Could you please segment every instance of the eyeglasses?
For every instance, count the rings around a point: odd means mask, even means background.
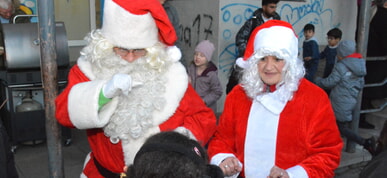
[[[130,53],[131,53],[135,56],[137,57],[141,56],[145,56],[147,52],[145,49],[128,49],[117,47],[115,47],[113,48],[115,52],[121,56],[125,56],[129,54]]]

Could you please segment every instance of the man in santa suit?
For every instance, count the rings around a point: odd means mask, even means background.
[[[218,127],[213,138],[209,144],[208,152],[211,159],[211,163],[219,166],[227,176],[234,177],[238,176],[252,178],[280,177],[285,178],[292,177],[296,178],[311,177],[318,178],[334,177],[334,170],[338,167],[343,143],[336,124],[334,114],[327,96],[324,91],[315,85],[303,78],[305,72],[302,61],[297,57],[298,51],[298,39],[289,23],[278,20],[271,20],[256,28],[250,37],[244,57],[237,60],[237,64],[243,68],[242,82],[230,92],[226,98],[224,110],[220,118]]]
[[[116,177],[125,172],[125,167],[132,164],[135,155],[146,139],[153,134],[163,131],[176,131],[195,139],[205,145],[213,134],[216,126],[216,116],[205,104],[189,84],[187,75],[184,67],[179,61],[181,54],[179,49],[172,46],[177,38],[173,28],[162,6],[158,0],[105,0],[103,28],[92,31],[86,38],[88,44],[82,51],[76,65],[70,70],[67,88],[56,98],[56,117],[63,126],[86,129],[91,152],[87,157],[85,166],[81,177],[101,178],[106,177]]]

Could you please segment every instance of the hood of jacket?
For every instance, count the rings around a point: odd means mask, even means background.
[[[366,71],[365,60],[362,58],[358,58],[348,57],[346,58],[341,60],[340,62],[344,64],[353,74],[359,77],[364,77],[366,75]]]
[[[213,71],[217,71],[217,68],[214,63],[210,61],[208,64],[208,67],[203,71],[202,76],[206,76],[209,72]]]

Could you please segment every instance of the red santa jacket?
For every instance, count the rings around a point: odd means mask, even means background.
[[[343,144],[338,130],[333,112],[328,98],[322,90],[313,84],[302,78],[299,88],[295,93],[292,100],[288,101],[280,116],[278,127],[275,157],[275,164],[281,168],[286,169],[298,165],[305,169],[309,177],[318,177],[325,178],[334,176],[334,170],[339,166],[341,150]],[[244,159],[246,133],[249,115],[252,101],[245,93],[242,87],[239,85],[227,96],[223,113],[220,118],[218,127],[213,138],[209,144],[208,150],[210,158],[219,153],[225,153],[234,154],[243,165]],[[240,176],[244,177],[243,170]]]
[[[86,176],[96,178],[103,178],[96,169],[93,159],[96,159],[104,167],[113,172],[120,173],[125,165],[124,154],[125,148],[123,148],[122,143],[112,144],[107,136],[105,136],[101,126],[93,121],[86,121],[94,119],[90,116],[97,116],[93,113],[98,113],[98,103],[92,103],[97,101],[102,84],[92,84],[101,82],[92,80],[84,74],[86,70],[82,69],[76,64],[70,71],[68,79],[68,85],[60,95],[56,99],[56,119],[63,125],[69,127],[75,127],[79,129],[87,129],[87,135],[91,150],[90,158],[83,172]],[[202,100],[188,83],[177,81],[180,82],[171,87],[179,88],[183,90],[180,98],[173,96],[166,100],[178,100],[171,103],[176,103],[168,106],[167,107],[171,112],[161,113],[156,117],[160,117],[155,122],[157,127],[154,132],[173,130],[179,127],[186,129],[202,144],[206,144],[215,131],[216,123],[216,117],[210,108],[206,107]],[[179,80],[177,76],[186,75],[183,67],[177,67],[177,69],[182,68],[182,70],[177,70],[180,75],[172,72],[171,76],[176,76],[171,82],[177,82],[174,80]],[[139,143],[135,143],[129,144],[129,150],[136,152],[142,144],[141,140]],[[84,86],[97,86],[94,88],[89,88]],[[73,94],[81,91],[85,92],[77,94]],[[179,86],[182,82],[185,86]],[[85,109],[83,111],[78,108]],[[81,90],[78,88],[85,88]],[[94,125],[97,127],[92,127]]]

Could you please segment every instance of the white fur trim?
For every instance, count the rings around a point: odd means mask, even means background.
[[[159,125],[169,119],[175,112],[179,104],[187,89],[188,85],[188,77],[185,71],[184,67],[180,62],[176,62],[169,68],[167,73],[165,74],[168,80],[166,84],[166,91],[164,95],[166,99],[166,103],[164,107],[164,110],[160,111],[155,111],[153,115],[153,123],[154,127],[148,129],[148,131],[141,137],[135,140],[131,140],[130,142],[122,141],[125,162],[128,166],[132,163],[135,155],[147,138],[156,133],[160,132]],[[183,127],[180,127],[176,129],[177,132],[185,134],[191,138],[196,140],[195,136],[190,131]]]
[[[190,138],[190,139],[197,140],[196,138],[191,131],[184,127],[176,127],[178,128],[174,129],[174,131],[186,136]]]
[[[90,160],[91,156],[90,158],[90,153],[92,152],[89,152],[86,156],[83,166],[83,171],[84,170],[87,164]],[[80,174],[80,178],[87,178],[87,177],[83,172],[82,170],[82,173]]]
[[[82,56],[78,58],[77,62],[78,66],[84,75],[91,80],[93,80],[97,77],[93,74],[92,69],[92,67],[90,62],[83,57]]]
[[[169,46],[167,49],[168,56],[170,56],[170,59],[174,62],[176,62],[180,60],[182,56],[182,54],[180,50],[177,46]]]
[[[221,162],[225,159],[229,157],[233,157],[236,158],[234,154],[224,153],[219,153],[215,155],[211,158],[210,164],[211,164],[219,166]],[[225,177],[228,178],[237,178],[240,173],[240,172],[237,173],[231,176]],[[243,168],[243,164],[238,160],[238,162],[239,166]]]
[[[297,165],[297,166],[292,167],[286,170],[288,173],[290,178],[307,178],[309,177],[305,169],[301,166]]]
[[[255,100],[254,101],[251,107],[249,116],[245,142],[245,156],[244,160],[245,168],[245,177],[266,177],[270,174],[270,170],[275,164],[275,156],[276,148],[277,132],[279,120],[279,113],[274,113],[267,109],[265,105]]]
[[[73,86],[69,94],[68,101],[68,109],[70,118],[75,127],[79,129],[100,128],[104,127],[107,124],[117,105],[118,101],[117,99],[113,99],[112,101],[107,104],[99,111],[99,104],[98,106],[99,95],[102,87],[106,81],[97,80],[95,81],[84,82]]]
[[[154,125],[159,125],[171,117],[175,112],[177,107],[179,106],[180,102],[186,91],[188,86],[188,76],[186,72],[185,67],[179,62],[175,62],[177,63],[172,64],[165,75],[168,80],[166,84],[166,91],[164,95],[165,100],[166,98],[166,103],[163,110],[161,111],[155,111],[153,114],[154,121]]]
[[[277,57],[281,59],[288,60],[293,60],[297,59],[298,53],[298,39],[295,35],[293,30],[287,27],[281,26],[273,26],[273,27],[261,29],[256,35],[254,41],[254,52],[253,54],[255,58],[261,58],[265,56],[271,55],[275,55]]]
[[[151,136],[160,132],[160,130],[158,126],[154,126],[156,127],[149,128],[145,134],[141,137],[135,140],[127,141],[123,140],[121,141],[124,154],[124,157],[125,165],[129,165],[133,164],[134,158],[138,151],[146,140],[148,138]]]
[[[164,94],[164,98],[166,98],[166,103],[162,111],[155,111],[153,114],[154,121],[154,125],[159,125],[171,117],[174,113],[186,91],[188,86],[188,76],[185,67],[179,62],[175,62],[170,66],[168,70],[165,74],[167,79],[166,87],[166,91]],[[92,73],[90,65],[88,61],[82,60],[78,60],[78,65],[81,71],[88,77],[92,80],[95,76]],[[77,97],[82,98],[77,100],[84,99],[84,93],[91,94],[89,90],[85,88]],[[116,104],[112,104],[112,106],[108,106],[110,102],[104,107],[108,107],[110,112],[111,109],[115,109]],[[94,101],[89,100],[85,98],[85,101],[89,104]],[[95,100],[97,107],[98,100]],[[100,87],[100,90],[102,87],[102,83]]]
[[[150,128],[142,137],[136,140],[130,140],[130,142],[126,141],[122,141],[125,162],[128,166],[133,162],[134,156],[137,152],[141,146],[150,135],[160,132],[159,125],[169,119],[175,112],[188,87],[188,76],[186,72],[185,67],[179,62],[175,62],[169,67],[168,71],[164,74],[168,80],[166,84],[166,91],[164,94],[164,98],[166,98],[166,103],[162,111],[155,111],[153,114],[153,123],[154,127]],[[87,112],[91,114],[87,115],[85,111],[81,111],[76,106],[73,107],[78,109],[75,113],[82,113],[82,116],[77,116],[78,120],[83,117],[89,118],[88,121],[82,122],[81,125],[87,124],[93,117],[98,118],[96,113],[98,108],[98,102],[97,98],[91,99],[85,98],[85,94],[90,94],[91,92],[95,92],[95,96],[99,96],[99,93],[104,83],[102,80],[98,87],[90,87],[95,90],[86,92],[84,91],[76,91],[81,92],[74,99],[74,103],[79,102],[79,100],[86,101],[88,104],[93,103],[97,103],[93,111]],[[113,99],[112,101],[107,104],[101,109],[99,117],[101,117],[101,113],[105,110],[106,114],[104,114],[103,118],[107,117],[111,118],[109,114],[114,112],[114,111],[117,106],[118,100]],[[90,65],[88,61],[82,60],[78,60],[78,65],[82,72],[91,79],[95,78],[92,73]],[[191,132],[184,128],[181,129],[186,130],[191,139],[196,139]],[[84,83],[91,83],[96,81],[86,82]],[[93,122],[97,121],[92,121],[89,125]]]
[[[153,46],[158,40],[158,29],[154,20],[151,14],[149,13],[143,15],[139,15],[133,14],[128,11],[115,3],[111,0],[106,0],[104,7],[104,13],[103,26],[101,30],[103,35],[113,44],[117,46],[130,49],[145,48]]]
[[[236,63],[238,66],[244,69],[247,68],[248,62],[242,59],[244,58],[240,57],[238,59],[237,57]]]

